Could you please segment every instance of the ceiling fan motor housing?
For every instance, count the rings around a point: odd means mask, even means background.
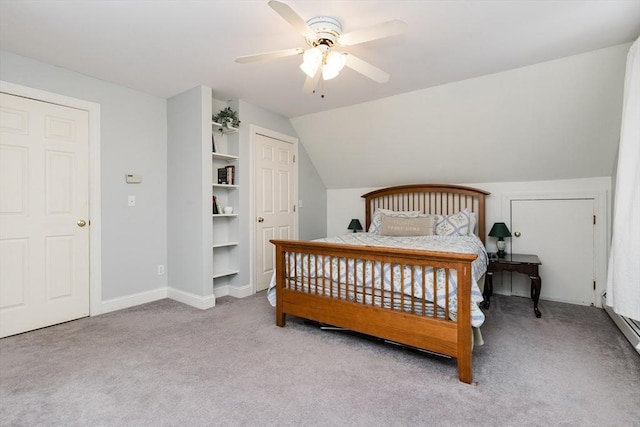
[[[342,31],[341,23],[337,19],[330,17],[320,16],[309,19],[307,23],[311,29],[315,32],[316,36],[315,39],[306,38],[307,43],[311,46],[316,47],[320,45],[331,47],[335,44]]]

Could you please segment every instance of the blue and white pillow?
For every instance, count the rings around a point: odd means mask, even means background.
[[[438,215],[435,226],[435,234],[442,236],[465,236],[472,233],[471,215],[467,209],[466,209],[450,215]]]

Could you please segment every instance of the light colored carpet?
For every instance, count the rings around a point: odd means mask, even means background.
[[[92,318],[88,318],[0,340],[0,424],[4,426],[345,426],[473,425],[544,426],[640,426],[640,358],[602,309],[541,301],[542,319],[535,319],[530,301],[522,298],[494,296],[483,330],[486,344],[474,350],[474,385],[458,382],[455,361],[339,332],[321,331],[299,319],[289,318],[286,328],[275,327],[273,310],[262,293],[245,299],[222,298],[214,309],[201,311],[168,299]]]

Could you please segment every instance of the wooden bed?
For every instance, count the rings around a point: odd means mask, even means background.
[[[276,325],[283,327],[287,314],[328,324],[456,358],[459,379],[467,384],[472,382],[471,272],[471,264],[477,255],[455,253],[339,244],[309,241],[270,240],[275,245],[276,269]],[[363,264],[390,265],[392,269],[410,267],[412,278],[414,269],[423,269],[421,286],[426,287],[424,278],[428,267],[433,269],[434,281],[436,270],[457,275],[457,320],[451,320],[448,301],[445,307],[428,310],[426,300],[405,297],[383,289],[359,289],[333,273],[326,279],[319,274],[307,274],[327,259],[354,263],[353,271],[346,272],[345,277],[356,276],[356,261]],[[376,207],[397,211],[420,211],[426,214],[448,215],[466,209],[477,214],[477,234],[484,244],[485,234],[485,198],[489,192],[464,186],[423,184],[389,187],[365,194],[366,226],[368,230]],[[303,277],[301,270],[307,271]],[[391,301],[386,305],[382,301]],[[447,279],[447,296],[449,283]]]

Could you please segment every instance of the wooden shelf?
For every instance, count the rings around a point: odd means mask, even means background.
[[[215,183],[211,185],[214,187],[224,188],[231,189],[238,189],[238,185],[221,184],[217,184]]]
[[[236,217],[239,215],[236,213],[232,213],[234,214],[212,214],[213,217]]]

